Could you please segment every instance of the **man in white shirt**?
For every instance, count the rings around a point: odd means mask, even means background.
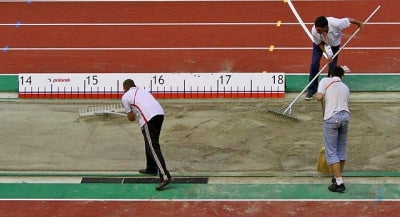
[[[342,81],[344,70],[339,66],[333,66],[330,77],[325,77],[320,81],[316,98],[319,102],[325,100],[324,118],[323,125],[323,135],[327,162],[332,168],[334,174],[334,178],[332,178],[332,183],[328,188],[330,191],[343,193],[346,189],[341,174],[345,165],[348,130],[350,118],[350,112],[348,106],[350,92],[348,87]]]
[[[364,25],[363,23],[353,18],[342,18],[340,19],[332,17],[327,17],[321,16],[316,19],[312,28],[311,33],[313,37],[313,47],[312,58],[309,75],[309,81],[311,81],[318,73],[320,69],[320,61],[324,52],[327,55],[329,63],[328,78],[333,67],[337,65],[338,55],[333,59],[332,58],[339,50],[341,41],[342,31],[343,29],[348,28],[351,24],[355,24],[361,29]],[[305,100],[312,100],[314,95],[318,88],[318,79],[315,79],[312,83],[308,88]]]
[[[126,111],[128,119],[132,122],[139,118],[139,123],[144,137],[146,157],[147,164],[145,169],[138,170],[140,173],[145,174],[157,175],[158,172],[161,180],[160,183],[156,188],[156,190],[163,190],[167,185],[171,183],[172,179],[170,174],[166,167],[165,161],[160,148],[159,138],[164,117],[164,113],[163,109],[157,100],[153,96],[151,93],[143,89],[137,88],[133,80],[128,79],[123,82],[124,94],[122,97],[122,103]]]

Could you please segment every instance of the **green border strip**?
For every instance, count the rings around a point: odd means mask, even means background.
[[[18,88],[19,84],[18,79],[18,75],[0,75],[0,92],[18,92]]]
[[[349,87],[350,91],[355,92],[391,92],[400,91],[400,74],[385,74],[381,75],[379,74],[348,74],[344,76],[343,80]],[[286,74],[286,92],[298,92],[303,90],[308,83],[309,79],[309,75],[296,75]],[[319,78],[320,80],[327,75],[320,75]]]
[[[327,188],[328,184],[194,184],[170,184],[166,190],[160,192],[155,190],[156,184],[29,184],[25,183],[19,184],[11,183],[13,184],[0,184],[0,199],[89,199],[93,200],[98,199],[121,200],[125,199],[142,200],[186,200],[208,200],[266,200],[270,199],[275,200],[279,199],[290,200],[330,200],[334,199],[343,200],[355,199],[356,200],[371,200],[371,202],[378,202],[382,200],[400,200],[400,184],[346,184],[346,193],[337,193],[329,192]]]
[[[390,74],[348,74],[344,76],[344,81],[349,87],[351,91],[360,92],[389,92],[400,91],[400,74]],[[307,84],[309,80],[309,76],[305,74],[286,74],[286,92],[297,92],[302,91]],[[0,92],[18,92],[18,87],[19,83],[18,79],[18,75],[0,75]],[[318,78],[321,79],[327,75],[322,75]]]

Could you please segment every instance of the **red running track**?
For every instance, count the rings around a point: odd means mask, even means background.
[[[2,74],[33,73],[58,73],[161,72],[263,72],[307,73],[311,57],[311,42],[297,21],[288,5],[282,1],[242,1],[136,2],[33,2],[29,4],[25,2],[14,3],[0,2],[0,33],[0,40],[3,51],[0,55],[0,66]],[[350,0],[346,1],[292,1],[305,23],[312,23],[316,16],[323,14],[339,17],[348,16],[363,20],[379,5],[383,6],[371,20],[372,24],[363,29],[340,55],[339,64],[348,66],[354,73],[400,73],[399,18],[400,11],[397,0]],[[343,43],[356,30],[353,26],[344,31]],[[114,25],[76,25],[85,23],[90,24],[112,23]],[[283,22],[280,28],[275,24],[279,21]],[[275,50],[269,51],[270,45],[274,45]]]
[[[3,51],[0,55],[0,73],[58,73],[145,72],[259,72],[263,71],[293,73],[307,73],[311,54],[311,43],[299,24],[284,24],[297,22],[287,4],[282,1],[249,1],[193,2],[64,2],[0,3],[0,20],[4,25],[0,25],[0,40]],[[155,216],[162,212],[162,216],[229,216],[233,213],[237,216],[327,216],[333,213],[337,216],[394,216],[400,213],[399,206],[393,202],[382,201],[378,202],[333,201],[321,202],[310,201],[286,202],[282,201],[268,202],[209,201],[165,202],[144,201],[140,202],[74,201],[0,201],[0,216],[42,216],[114,216],[119,217],[136,215]],[[381,9],[370,21],[376,24],[366,26],[349,45],[348,48],[367,47],[376,47],[376,49],[346,49],[341,53],[339,63],[348,66],[353,72],[366,73],[400,73],[400,49],[382,49],[382,47],[399,47],[400,38],[398,25],[389,22],[399,22],[400,9],[397,0],[350,0],[348,1],[294,1],[295,6],[305,22],[310,23],[321,14],[340,17],[349,16],[363,20],[379,5],[383,5]],[[90,25],[25,25],[28,24],[64,24],[91,23],[131,23],[132,25],[119,25],[96,26]],[[345,30],[343,42],[355,31],[353,27]],[[160,23],[194,23],[197,25],[160,25]],[[132,48],[125,50],[116,50],[110,49],[90,50],[94,48]],[[243,23],[240,25],[222,25],[217,23]],[[283,23],[279,28],[274,24],[279,21]],[[276,46],[272,52],[268,48],[272,45]],[[304,48],[302,49],[278,49],[280,48]],[[215,23],[207,26],[203,23]],[[55,50],[43,50],[47,49],[60,48]]]
[[[397,202],[383,201],[378,202],[368,201],[324,201],[319,202],[313,201],[266,201],[262,202],[258,201],[170,201],[172,202],[148,201],[49,201],[0,201],[0,216],[5,217],[26,217],[30,216],[51,217],[55,216],[59,217],[82,216],[88,217],[111,216],[115,217],[146,216],[178,217],[182,216],[187,217],[205,217],[214,216],[225,217],[236,216],[251,217],[282,216],[311,216],[315,217],[338,216],[372,216],[377,217],[398,216],[400,209]]]

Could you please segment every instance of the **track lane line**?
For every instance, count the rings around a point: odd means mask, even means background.
[[[17,23],[18,27],[27,26],[227,26],[250,25],[248,26],[255,25],[267,25],[276,26],[278,22],[242,22],[244,23],[236,22],[217,22],[213,23],[208,23]],[[372,22],[367,25],[400,25],[400,22]],[[296,22],[279,22],[280,26],[285,25],[302,25]],[[16,26],[16,23],[0,23],[0,26]],[[306,25],[313,25],[313,23],[303,23]]]
[[[130,50],[266,50],[268,51],[272,48],[268,47],[164,47],[166,48],[158,47],[124,47],[126,48],[118,47],[109,47],[89,48],[85,47],[79,48],[76,47],[74,48],[20,48],[7,47],[7,51],[98,51],[107,50],[105,51],[113,50],[117,51]],[[343,50],[400,50],[400,47],[348,47]],[[311,50],[311,47],[276,47],[274,46],[273,50]]]

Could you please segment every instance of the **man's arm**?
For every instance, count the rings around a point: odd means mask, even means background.
[[[348,18],[351,24],[354,24],[358,26],[358,28],[362,29],[364,27],[364,23],[356,19],[352,18]]]
[[[125,109],[128,119],[128,120],[133,121],[137,120],[136,119],[136,118],[132,109],[130,105],[130,101],[128,100],[127,99],[126,95],[124,94],[122,98],[122,104]],[[124,88],[124,93],[125,93],[129,90]]]

